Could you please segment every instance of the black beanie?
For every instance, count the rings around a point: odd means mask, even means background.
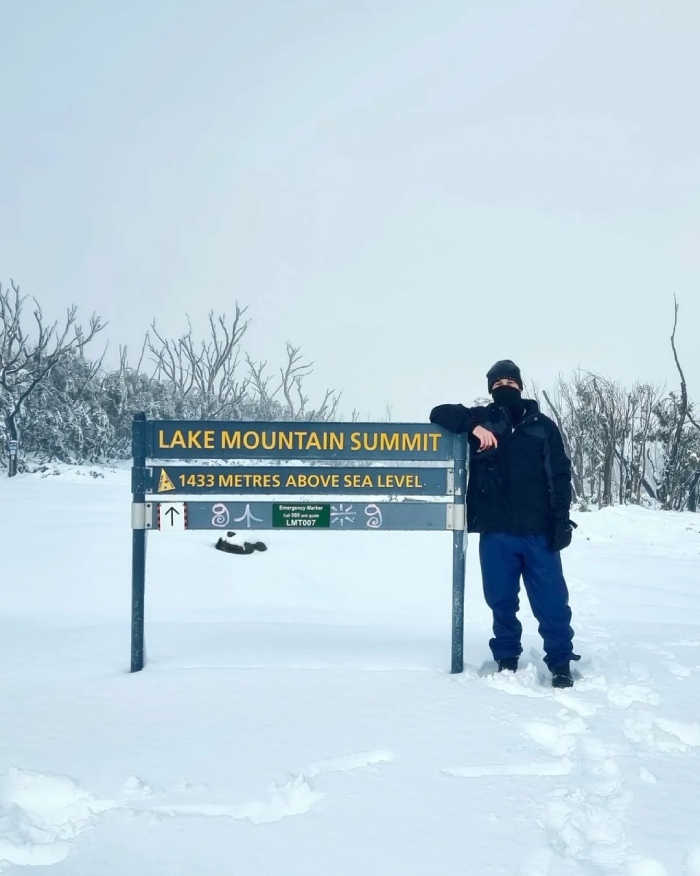
[[[523,387],[522,379],[520,370],[516,364],[510,360],[500,360],[493,365],[491,369],[487,372],[488,386],[489,393],[491,393],[494,385],[499,379],[510,379],[516,381],[521,391]]]

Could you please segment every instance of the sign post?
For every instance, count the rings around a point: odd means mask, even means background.
[[[18,439],[9,439],[8,442],[7,447],[9,459],[8,460],[8,476],[12,477],[16,476],[18,468]]]
[[[140,671],[145,664],[144,611],[147,532],[238,528],[263,530],[364,531],[452,531],[452,673],[463,672],[464,599],[466,544],[465,513],[467,436],[449,433],[434,426],[418,424],[253,423],[231,422],[149,421],[140,413],[133,421],[132,518],[133,523],[131,672]],[[169,460],[237,460],[239,465],[170,465]],[[201,497],[194,502],[183,493]],[[159,464],[148,466],[148,460],[157,460]]]
[[[451,672],[454,674],[463,672],[464,609],[467,535],[466,522],[463,518],[462,529],[453,529],[453,583]],[[467,450],[466,437],[462,435],[455,435],[454,446],[454,467],[455,495],[461,495],[463,513],[465,509],[467,478],[466,460]]]
[[[145,469],[147,453],[146,444],[146,418],[144,413],[135,415],[132,431],[132,450],[133,462],[132,485],[132,605],[131,628],[131,673],[143,669],[145,657],[144,653],[145,599],[146,548],[147,529],[142,524],[142,510],[145,511],[145,485],[142,480],[138,480],[139,473]]]

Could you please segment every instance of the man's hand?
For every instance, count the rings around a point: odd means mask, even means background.
[[[569,519],[555,521],[553,531],[550,540],[550,547],[553,552],[559,552],[571,545],[573,529],[578,528],[576,523]]]
[[[492,432],[478,425],[472,430],[472,434],[480,441],[480,450],[482,451],[491,448],[496,448],[498,444],[496,437]]]

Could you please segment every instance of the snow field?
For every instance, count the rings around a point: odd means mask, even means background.
[[[74,472],[48,478],[26,477],[0,483],[3,596],[0,613],[0,872],[119,876],[191,874],[430,874],[451,871],[477,876],[700,876],[700,518],[631,508],[579,515],[574,545],[564,554],[581,662],[573,691],[551,689],[533,619],[525,606],[524,667],[516,674],[495,674],[488,655],[489,617],[481,598],[474,538],[469,545],[465,674],[449,676],[450,535],[397,533],[268,533],[269,551],[242,558],[213,551],[214,532],[148,536],[147,669],[128,675],[130,576],[128,475],[119,470],[97,480]]]

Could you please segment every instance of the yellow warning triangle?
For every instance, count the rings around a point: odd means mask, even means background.
[[[166,469],[161,469],[160,478],[158,488],[158,493],[167,492],[177,490],[174,484],[168,475]]]

